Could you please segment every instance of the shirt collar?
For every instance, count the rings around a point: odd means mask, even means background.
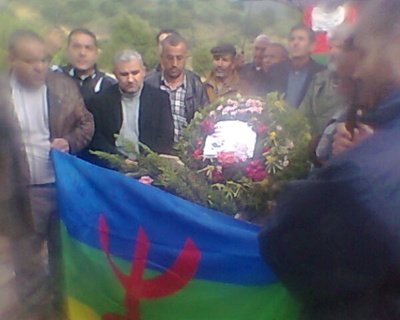
[[[185,71],[184,74],[182,82],[176,89],[181,88],[186,89],[187,86],[186,73]],[[171,89],[171,88],[166,79],[165,80],[164,72],[162,72],[161,75],[161,85],[162,85]]]
[[[87,75],[79,76],[76,74],[76,69],[71,66],[69,67],[68,74],[72,77],[78,78],[79,79],[83,81],[87,79],[88,78],[94,79],[96,77],[97,69],[97,65],[95,65],[93,71],[91,75]]]

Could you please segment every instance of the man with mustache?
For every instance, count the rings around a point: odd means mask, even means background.
[[[185,39],[178,34],[173,33],[161,41],[161,52],[160,56],[161,64],[161,70],[150,74],[145,80],[146,84],[159,89],[166,91],[169,95],[172,113],[174,121],[174,141],[177,142],[183,129],[193,118],[195,111],[208,103],[208,99],[199,76],[192,72],[186,69],[186,63],[188,56],[188,45]]]
[[[221,44],[211,49],[210,51],[213,56],[213,68],[205,83],[205,87],[211,103],[221,97],[235,94],[239,92],[240,82],[239,75],[235,67],[236,48],[230,44]]]

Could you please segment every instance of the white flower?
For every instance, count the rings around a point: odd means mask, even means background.
[[[282,164],[284,168],[285,167],[288,167],[290,163],[289,160],[285,159]]]

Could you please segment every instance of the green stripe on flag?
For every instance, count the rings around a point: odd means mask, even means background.
[[[172,320],[200,320],[217,319],[242,320],[247,319],[258,320],[285,320],[298,319],[299,307],[289,295],[285,288],[279,283],[267,286],[244,286],[194,279],[183,289],[172,296],[151,300],[141,300],[140,305],[141,320],[153,319]],[[104,314],[109,313],[125,315],[126,311],[123,304],[125,292],[114,275],[104,253],[97,249],[90,247],[71,238],[62,227],[63,256],[65,271],[65,288],[67,296],[77,301],[82,305],[88,307],[100,317]],[[129,273],[130,263],[114,257],[115,262],[123,272]],[[157,273],[153,271],[146,271],[146,278],[154,277]],[[78,318],[71,318],[71,320],[81,320]]]

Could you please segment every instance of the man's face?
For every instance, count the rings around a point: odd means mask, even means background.
[[[354,68],[353,77],[358,82],[361,92],[357,95],[362,99],[359,103],[367,108],[373,107],[382,97],[386,90],[392,86],[393,76],[393,69],[386,53],[381,50],[387,50],[390,52],[390,48],[391,44],[383,42],[384,36],[372,36],[360,28],[359,29],[359,33],[355,34],[354,47],[357,52],[357,57]]]
[[[329,65],[334,71],[336,68],[336,66],[338,58],[341,54],[343,50],[343,41],[336,39],[331,39],[329,42]]]
[[[81,33],[76,33],[71,36],[66,52],[68,61],[71,66],[79,71],[89,74],[93,71],[97,58],[98,53],[98,49],[93,38],[87,34]]]
[[[253,49],[253,62],[257,67],[261,67],[263,62],[263,58],[266,47],[267,49],[268,43],[266,40],[257,40],[254,42]]]
[[[264,53],[263,60],[263,64],[262,66],[264,71],[267,72],[272,65],[281,62],[284,58],[284,53],[283,53],[281,48],[276,46],[268,46],[265,51]]]
[[[128,61],[121,61],[115,64],[113,72],[118,81],[119,86],[122,91],[128,93],[136,93],[141,87],[143,83],[145,72],[144,68],[138,60],[132,60]]]
[[[28,88],[39,88],[45,83],[48,66],[48,58],[45,46],[42,42],[34,39],[22,39],[16,44],[14,52],[10,53],[10,66],[19,83]]]
[[[300,30],[294,30],[291,34],[289,38],[289,51],[292,58],[301,58],[305,57],[310,56],[313,47],[313,43],[310,41],[309,36],[306,30],[298,29]]]
[[[185,68],[186,61],[187,57],[187,49],[185,43],[180,43],[176,46],[168,45],[168,44],[164,46],[161,55],[161,62],[163,67],[164,73],[167,79],[178,79],[182,75]]]
[[[225,79],[229,77],[233,72],[235,68],[235,58],[230,54],[223,54],[221,55],[217,55],[213,56],[213,69],[215,77]]]

